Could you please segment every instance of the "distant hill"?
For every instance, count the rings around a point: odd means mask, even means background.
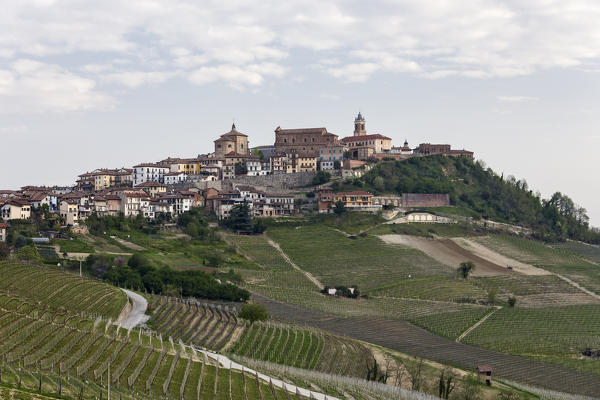
[[[538,238],[548,241],[563,241],[567,239],[579,240],[591,243],[600,243],[600,233],[590,230],[586,210],[578,206],[567,196],[557,191],[550,199],[542,199],[540,195],[530,190],[526,181],[496,174],[491,168],[486,168],[484,163],[463,157],[449,157],[441,155],[423,157],[415,157],[400,161],[382,161],[361,178],[356,178],[338,185],[338,189],[368,189],[376,194],[393,193],[449,193],[451,204],[471,211],[466,214],[508,223],[524,225],[535,229]]]

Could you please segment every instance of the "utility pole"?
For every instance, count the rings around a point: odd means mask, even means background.
[[[108,367],[108,377],[107,375],[108,383],[107,400],[110,400],[110,384],[111,380],[110,369],[110,362],[109,360]]]
[[[79,270],[80,274],[80,277],[82,277],[82,260],[78,260],[80,261],[80,266]]]

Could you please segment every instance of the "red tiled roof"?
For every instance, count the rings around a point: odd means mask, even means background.
[[[156,187],[165,187],[167,186],[163,184],[155,181],[146,181],[136,186],[136,188],[140,188],[149,187],[147,188]]]
[[[369,192],[365,191],[353,191],[349,192],[343,192],[335,193],[336,196],[373,196],[373,194]]]

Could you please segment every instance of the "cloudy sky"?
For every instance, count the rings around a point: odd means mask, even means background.
[[[530,187],[548,197],[554,191],[563,191],[588,210],[594,225],[600,225],[600,179],[597,174],[600,143],[600,3],[594,0],[485,0],[471,1],[429,0],[325,1],[321,0],[253,1],[152,1],[0,0],[0,187],[17,188],[26,184],[71,184],[79,173],[101,167],[120,167],[171,156],[192,156],[210,151],[214,138],[229,130],[232,120],[254,145],[273,143],[275,127],[324,127],[341,136],[351,135],[353,118],[360,109],[366,117],[369,133],[383,133],[399,144],[406,138],[412,146],[424,142],[447,143],[472,150],[494,170],[526,179]]]

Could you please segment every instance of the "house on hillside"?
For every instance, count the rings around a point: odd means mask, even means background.
[[[4,221],[16,219],[30,219],[31,215],[31,207],[28,201],[21,199],[11,198],[5,202],[0,208],[0,216]]]

